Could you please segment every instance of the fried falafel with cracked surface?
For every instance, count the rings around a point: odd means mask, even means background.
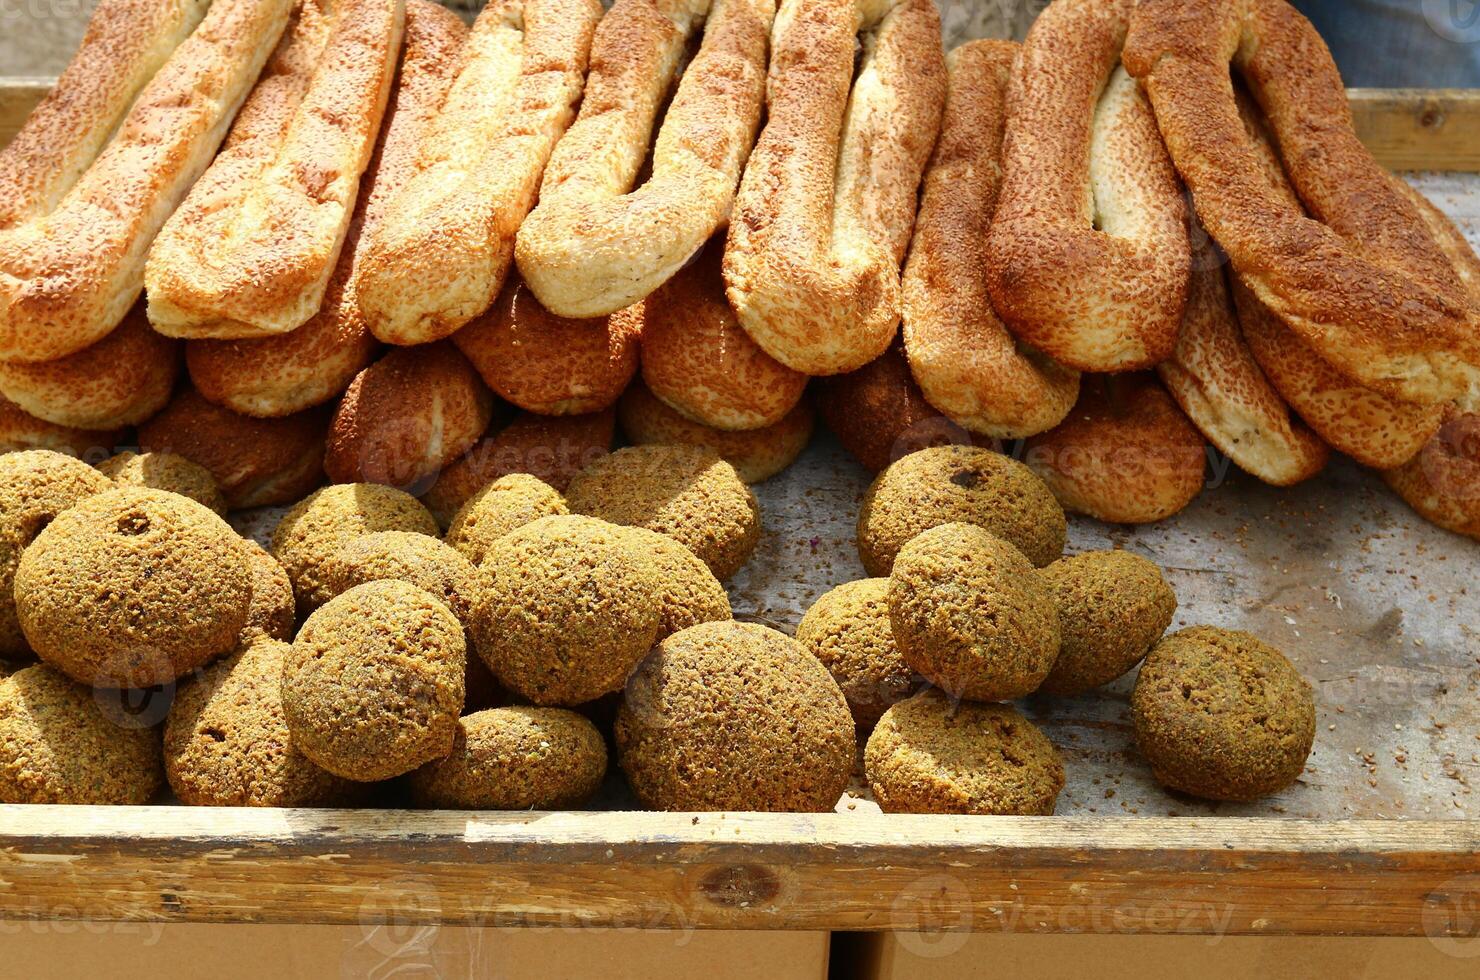
[[[1039,580],[1047,587],[1059,610],[1061,634],[1060,652],[1039,690],[1050,694],[1069,695],[1081,693],[1115,680],[1140,662],[1169,626],[1177,608],[1177,597],[1158,566],[1145,558],[1123,551],[1091,551],[1061,559],[1038,571]]]
[[[413,585],[435,596],[465,625],[469,622],[475,574],[472,564],[462,555],[438,539],[420,533],[401,531],[380,531],[353,538],[340,547],[323,565],[324,590],[331,598],[371,581],[394,580]]]
[[[164,726],[164,763],[169,784],[181,801],[194,806],[326,806],[349,802],[360,791],[360,785],[327,772],[301,754],[289,732],[282,700],[283,664],[291,649],[287,643],[264,637],[251,642],[182,683],[175,696]]]
[[[887,602],[888,578],[874,578],[845,583],[825,593],[807,612],[796,629],[796,639],[824,664],[842,689],[859,729],[870,729],[890,706],[910,696],[920,685],[919,677],[903,660],[894,641]]]
[[[394,530],[415,532],[438,538],[440,530],[430,512],[414,497],[400,490],[379,484],[360,483],[334,485],[320,489],[295,505],[283,516],[272,535],[271,551],[288,573],[293,585],[300,614],[307,614],[331,598],[324,577],[324,566],[346,543],[363,534]]]
[[[97,470],[119,485],[145,487],[172,492],[192,499],[220,515],[227,514],[227,503],[210,471],[184,457],[169,453],[143,453],[123,452],[97,463]]]
[[[624,448],[596,460],[569,482],[566,494],[571,511],[623,525],[643,527],[672,537],[702,559],[722,582],[744,565],[759,540],[761,521],[757,500],[732,466],[708,448],[674,445],[645,445]]]
[[[572,808],[590,797],[602,783],[607,767],[607,750],[600,732],[585,716],[563,708],[507,707],[475,712],[460,719],[452,750],[447,757],[431,762],[409,775],[411,795],[419,805],[446,808],[500,810],[549,810]]]
[[[620,763],[635,794],[646,807],[657,810],[696,811],[737,810],[819,812],[834,808],[849,781],[856,751],[854,725],[844,695],[822,664],[794,639],[758,624],[722,622],[698,625],[668,637],[642,663],[629,683],[614,727]]]
[[[1043,481],[1023,464],[990,450],[970,446],[950,445],[923,449],[898,459],[877,476],[866,492],[857,520],[857,543],[861,560],[871,576],[887,576],[900,549],[915,535],[941,524],[957,522],[978,525],[1017,547],[1035,566],[1044,567],[1061,556],[1068,534],[1065,512]]]
[[[1201,625],[1174,633],[1160,640],[1142,664],[1131,699],[1131,712],[1138,747],[1148,760],[1158,781],[1174,790],[1214,800],[1250,801],[1282,790],[1301,775],[1316,735],[1313,689],[1279,651],[1246,632]]]
[[[865,771],[875,799],[886,813],[938,813],[983,815],[1051,815],[1067,777],[1055,749],[1046,736],[1010,705],[957,702],[938,689],[927,689],[891,707],[880,720],[865,748]]]
[[[932,683],[954,696],[983,701],[1011,700],[1036,690],[1051,670],[1061,642],[1058,613],[1048,589],[1038,580],[1030,561],[1013,545],[976,525],[955,523],[935,527],[911,539],[898,554],[887,590],[891,629],[903,660]]]
[[[252,591],[247,617],[238,641],[238,647],[260,638],[267,638],[288,642],[292,640],[296,624],[296,608],[291,582],[285,570],[267,551],[254,541],[244,540],[243,545],[247,551]]]
[[[656,642],[673,633],[701,623],[729,620],[733,616],[726,589],[705,564],[687,548],[668,536],[642,528],[620,527],[638,553],[656,565],[659,577],[660,624]]]
[[[153,727],[127,727],[105,713],[93,691],[43,663],[16,671],[0,682],[0,802],[103,805],[144,804],[154,797],[164,780],[159,732]]]
[[[253,580],[247,550],[225,520],[193,500],[166,491],[124,486],[90,496],[57,516],[24,552],[14,577],[17,612],[28,641],[39,657],[79,681],[99,687],[134,688],[167,683],[233,649],[248,618]]]
[[[24,549],[62,512],[86,497],[113,488],[112,482],[87,464],[57,452],[38,449],[0,454],[0,657],[24,656],[30,651],[17,617],[13,589],[14,575]]]
[[[459,508],[450,521],[445,539],[447,544],[460,552],[475,566],[481,563],[490,545],[499,538],[542,517],[569,514],[569,509],[562,494],[535,476],[528,474],[516,473],[499,477],[480,490]]]
[[[399,776],[450,752],[464,696],[466,650],[463,627],[441,601],[423,590],[403,582],[386,580],[360,585],[332,599],[310,616],[296,637],[282,669],[282,698],[289,730],[296,746],[315,764],[346,779],[368,782]]]
[[[661,624],[661,577],[655,562],[639,552],[625,529],[594,518],[576,515],[543,517],[494,541],[478,571],[471,630],[476,651],[503,686],[537,705],[575,705],[621,689],[629,674],[656,641]]]

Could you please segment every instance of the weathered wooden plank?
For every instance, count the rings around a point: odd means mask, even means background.
[[[1383,165],[1394,170],[1480,171],[1480,90],[1450,89],[1352,89],[1349,94],[1358,135]]]
[[[1480,895],[1480,826],[1470,822],[1306,821],[1256,819],[1028,818],[765,814],[519,813],[0,806],[0,914],[7,917],[282,922],[432,922],[491,925],[598,925],[717,928],[900,929],[967,928],[979,930],[1401,935],[1469,934],[1480,925],[1463,911]]]

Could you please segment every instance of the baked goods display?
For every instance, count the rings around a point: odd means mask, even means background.
[[[988,238],[987,281],[998,310],[1020,338],[1067,366],[1088,371],[1122,371],[1148,368],[1172,354],[1185,300],[1190,259],[1185,200],[1145,95],[1119,63],[1136,0],[1058,0],[1045,8],[1030,30],[1014,66],[1002,154],[1002,187]]]
[[[829,811],[865,794],[885,812],[1051,814],[1070,779],[1052,712],[1076,698],[1126,700],[1126,754],[1171,791],[1217,801],[1254,801],[1299,783],[1316,739],[1316,695],[1288,658],[1251,634],[1178,621],[1179,569],[1126,526],[1172,521],[1229,461],[1272,489],[1314,480],[1339,453],[1359,463],[1432,524],[1480,537],[1480,262],[1455,222],[1360,146],[1336,68],[1312,27],[1283,0],[1052,0],[1022,42],[975,40],[946,53],[934,0],[576,0],[495,0],[470,26],[431,0],[102,0],[75,59],[0,159],[0,660],[34,666],[0,668],[0,802],[145,803],[168,791],[188,805],[560,808],[634,800],[649,809]],[[846,567],[766,521],[772,488],[800,499],[819,528],[856,515]],[[830,464],[876,475],[856,500],[783,474],[819,440]],[[125,724],[90,690],[155,689],[169,713]]]
[[[592,35],[602,10],[596,0],[498,0],[484,8],[462,48],[457,75],[421,143],[412,174],[371,232],[358,283],[357,301],[372,333],[383,342],[406,345],[430,342],[448,336],[492,305],[513,259],[515,233],[532,206],[546,164],[555,145],[572,120],[581,97]]]
[[[593,317],[612,313],[646,297],[677,271],[725,223],[765,105],[768,38],[776,11],[776,0],[617,0],[596,30],[580,114],[552,154],[540,188],[539,203],[519,229],[516,251],[520,272],[544,305],[563,317]],[[699,46],[685,66],[687,44],[702,31]],[[635,186],[651,151],[647,180]],[[675,91],[664,105],[681,65]]]

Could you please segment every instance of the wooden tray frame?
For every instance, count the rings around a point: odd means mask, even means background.
[[[385,810],[261,810],[171,807],[69,807],[0,805],[0,918],[375,924],[382,921],[500,925],[779,929],[961,929],[1017,931],[1426,936],[1436,940],[1480,930],[1480,824],[1468,821],[1316,821],[1236,818],[979,818],[853,814],[687,814],[588,812],[498,814]],[[1356,127],[1380,161],[1392,169],[1480,171],[1480,90],[1351,90]],[[0,146],[7,142],[51,84],[51,79],[0,78]]]

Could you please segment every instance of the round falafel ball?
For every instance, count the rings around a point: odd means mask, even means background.
[[[1051,815],[1067,779],[1057,752],[1046,736],[1010,705],[957,702],[934,687],[892,706],[881,718],[865,748],[865,773],[876,800],[886,813],[937,813],[979,815]]]
[[[403,774],[450,752],[464,699],[465,644],[463,627],[441,601],[425,591],[403,582],[387,580],[360,585],[328,601],[303,624],[285,661],[282,678],[282,699],[293,744],[316,765],[347,779],[371,783]]]
[[[251,595],[247,617],[237,644],[241,647],[261,637],[291,642],[296,624],[296,607],[291,583],[285,570],[267,551],[254,541],[243,540],[251,576]]]
[[[119,485],[145,487],[172,492],[192,499],[220,515],[227,514],[227,504],[214,478],[208,470],[184,457],[169,453],[143,453],[123,452],[97,463],[97,470]]]
[[[736,810],[817,812],[833,810],[848,783],[856,752],[854,725],[845,698],[826,668],[795,640],[765,626],[731,621],[698,625],[669,636],[643,662],[628,684],[614,729],[620,764],[635,794],[648,809],[678,811]]]
[[[600,786],[607,767],[607,750],[601,734],[585,716],[561,708],[503,707],[465,715],[460,721],[452,750],[447,757],[427,764],[409,776],[411,795],[419,805],[442,808],[498,810],[546,810],[571,808],[590,797]]]
[[[729,620],[733,616],[726,589],[705,564],[687,548],[665,535],[642,528],[624,527],[620,531],[629,538],[638,552],[656,566],[659,577],[660,627],[655,641],[699,623]]]
[[[440,530],[431,513],[414,497],[400,490],[379,484],[358,483],[333,485],[320,489],[295,505],[283,516],[272,535],[271,552],[287,571],[293,585],[299,613],[306,616],[331,598],[324,579],[324,566],[346,543],[363,534],[394,530],[414,532],[437,538]]]
[[[21,625],[36,655],[77,680],[97,687],[138,688],[169,682],[233,649],[247,620],[252,594],[252,572],[243,542],[223,519],[195,501],[167,491],[125,486],[91,496],[57,516],[24,552],[15,576],[15,596]]]
[[[569,514],[569,509],[563,495],[533,475],[518,473],[503,476],[481,489],[459,508],[450,521],[445,541],[475,566],[481,564],[490,545],[499,538],[542,517]]]
[[[0,802],[104,805],[145,804],[154,796],[164,781],[159,732],[153,727],[126,727],[103,711],[93,691],[43,663],[19,670],[0,682]]]
[[[1046,587],[1039,581],[1030,562],[1016,547],[976,525],[955,523],[934,527],[909,541],[896,558],[887,591],[891,628],[903,661],[952,696],[981,701],[1011,700],[1036,690],[1052,668],[1061,641],[1057,610]]]
[[[696,554],[722,582],[741,568],[759,541],[761,522],[757,500],[732,466],[708,448],[676,445],[645,445],[624,448],[594,461],[570,481],[566,494],[571,511],[622,525],[641,527],[670,536]]]
[[[1061,645],[1055,664],[1039,690],[1058,695],[1073,695],[1098,687],[1121,676],[1141,661],[1170,624],[1177,607],[1176,595],[1156,564],[1140,556],[1119,550],[1088,552],[1058,560],[1037,573],[1040,581],[1047,587],[1060,613]]]
[[[916,535],[935,526],[957,522],[980,526],[1017,547],[1035,566],[1042,567],[1061,557],[1068,533],[1065,512],[1044,482],[1025,465],[994,451],[971,446],[949,445],[922,449],[898,459],[879,474],[867,490],[857,518],[857,545],[862,562],[871,576],[888,576],[899,550]]]
[[[917,675],[903,660],[894,641],[887,602],[888,578],[874,578],[845,583],[824,594],[807,612],[796,629],[796,639],[824,664],[842,689],[858,727],[862,730],[870,729],[890,706],[910,696],[920,686]]]
[[[74,458],[48,450],[26,450],[0,454],[0,657],[18,657],[30,653],[16,613],[13,590],[14,575],[23,551],[57,515],[86,497],[112,488],[112,482],[88,465]]]
[[[469,621],[475,571],[469,560],[441,541],[419,533],[400,531],[382,531],[356,537],[344,545],[322,565],[324,592],[331,598],[370,581],[393,580],[409,583],[439,598],[464,625]]]
[[[1283,789],[1301,775],[1315,738],[1315,711],[1312,689],[1282,653],[1248,633],[1200,625],[1160,639],[1142,664],[1130,702],[1137,744],[1148,760],[1158,781],[1172,789],[1213,800],[1250,801]]]
[[[287,643],[261,637],[179,685],[164,726],[164,764],[169,784],[181,801],[194,806],[328,806],[350,801],[360,789],[360,785],[331,774],[313,763],[298,750],[289,733],[282,698],[283,665],[291,649]]]
[[[661,621],[660,575],[656,565],[640,553],[624,529],[590,517],[567,515],[541,518],[495,541],[478,571],[471,630],[476,651],[504,687],[537,705],[576,705],[620,689],[630,673],[656,641]]]

